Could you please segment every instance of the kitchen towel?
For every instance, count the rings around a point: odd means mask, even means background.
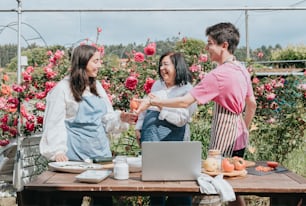
[[[200,189],[201,193],[210,194],[219,194],[220,197],[222,202],[225,202],[232,201],[236,200],[235,194],[232,187],[227,181],[223,179],[223,174],[220,174],[215,177],[214,178],[206,174],[202,173],[197,179],[198,184],[200,185]]]

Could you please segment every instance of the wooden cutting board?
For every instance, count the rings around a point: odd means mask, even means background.
[[[223,175],[226,177],[238,177],[238,176],[240,177],[245,176],[247,175],[247,171],[245,170],[237,171],[239,170],[235,170],[232,172],[222,172]],[[203,167],[202,170],[202,172],[211,176],[216,176],[220,174],[221,174],[221,173],[221,172],[210,172],[206,171]]]

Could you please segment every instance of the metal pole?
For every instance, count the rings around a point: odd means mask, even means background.
[[[21,121],[20,114],[21,100],[18,95],[19,104],[18,105],[18,116],[17,135],[17,139],[16,137],[17,145],[17,149],[14,166],[13,183],[17,191],[20,191],[22,188],[22,183],[21,179],[22,175],[21,174],[21,153],[20,155],[22,138],[21,129]],[[18,23],[17,42],[18,40],[17,47],[17,58],[18,62],[17,73],[17,82],[19,86],[21,83],[21,16],[22,12],[21,7],[21,0],[17,0],[18,4],[18,11],[17,9],[18,17]]]
[[[249,42],[248,27],[248,10],[245,10],[245,24],[246,40],[246,57],[247,57],[246,61],[248,61],[250,59],[250,55]]]

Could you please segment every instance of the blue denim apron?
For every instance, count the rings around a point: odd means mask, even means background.
[[[67,139],[67,148],[68,146],[67,157],[71,160],[81,160],[90,159],[94,157],[111,157],[111,153],[109,143],[109,141],[107,137],[101,120],[103,115],[105,115],[107,111],[104,100],[102,98],[95,96],[87,96],[80,102],[78,111],[76,116],[73,121],[66,121],[66,126],[68,138]]]
[[[183,141],[184,138],[185,130],[186,125],[179,127],[168,122],[169,121],[163,120],[159,120],[158,116],[159,116],[160,111],[147,110],[145,116],[143,124],[141,131],[141,142],[146,141]]]

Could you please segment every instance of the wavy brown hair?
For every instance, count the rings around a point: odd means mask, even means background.
[[[98,51],[96,47],[88,45],[81,45],[73,49],[71,60],[70,82],[70,87],[73,95],[76,101],[79,102],[82,100],[82,95],[87,86],[89,86],[90,90],[90,92],[97,96],[99,96],[99,95],[96,88],[96,78],[92,77],[89,77],[86,72],[86,68],[89,61],[94,54]]]

